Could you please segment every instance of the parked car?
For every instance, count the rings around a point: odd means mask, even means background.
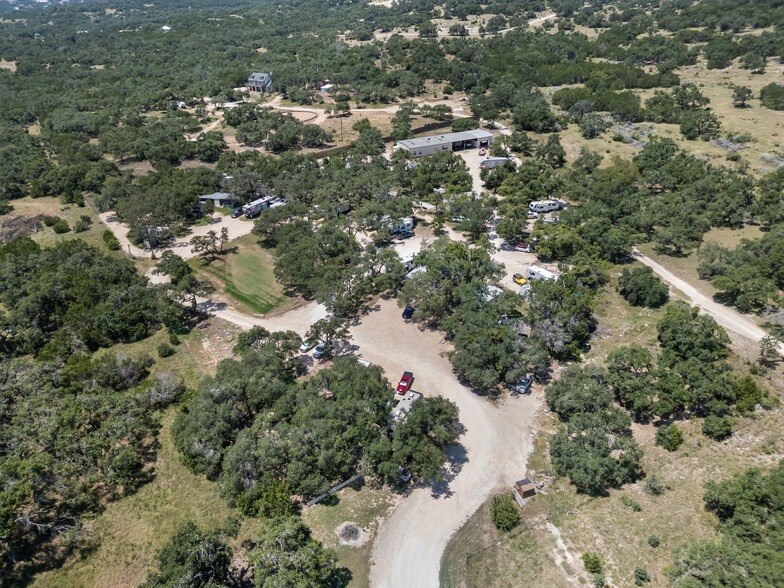
[[[395,236],[399,239],[406,239],[414,236],[416,232],[412,231],[408,230],[409,231],[402,231]]]
[[[527,214],[527,218],[530,219],[537,219],[539,215],[537,212],[534,212],[529,210]]]
[[[328,348],[328,343],[322,341],[315,349],[312,354],[313,357],[318,359],[323,357],[326,355]]]
[[[396,389],[397,394],[405,394],[410,388],[413,381],[413,373],[411,372],[405,371],[402,376]]]
[[[528,253],[532,253],[533,251],[533,246],[530,244],[524,243],[520,243],[522,244],[518,244],[514,247],[516,251]]]
[[[523,275],[519,273],[514,273],[513,278],[514,282],[518,284],[526,284],[527,280]]]
[[[402,466],[399,466],[399,480],[404,483],[406,483],[410,481],[412,477],[411,471]]]
[[[533,378],[530,374],[526,374],[526,376],[517,383],[514,387],[515,392],[520,393],[525,393],[529,392],[533,382]]]
[[[240,206],[240,208],[235,209],[230,213],[231,218],[237,218],[241,217],[244,213],[243,214],[243,210]]]
[[[316,343],[315,341],[311,340],[304,340],[300,346],[299,348],[299,352],[301,353],[305,353],[309,351]]]
[[[362,359],[357,359],[357,363],[365,367],[371,367],[372,365],[373,364],[369,361]]]
[[[466,217],[462,216],[455,216],[450,219],[451,222],[456,223],[461,223],[466,221],[467,220]]]
[[[549,217],[543,219],[543,223],[550,224],[557,224],[561,221],[556,217]]]
[[[406,319],[407,320],[412,318],[415,309],[411,306],[406,306],[402,313],[402,318]]]

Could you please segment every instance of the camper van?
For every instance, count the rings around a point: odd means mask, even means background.
[[[270,207],[276,198],[268,196],[253,201],[242,207],[242,211],[248,219],[252,219],[259,215],[261,211]]]
[[[401,219],[392,220],[390,216],[386,215],[381,219],[382,226],[386,228],[393,234],[411,232],[414,228],[414,219],[411,217],[405,217]]]
[[[504,165],[507,161],[512,161],[512,159],[508,157],[490,157],[485,159],[480,162],[480,166],[484,168],[493,168]]]
[[[407,271],[409,272],[416,268],[416,264],[414,260],[415,256],[414,253],[410,253],[402,258],[401,260]]]
[[[548,270],[535,265],[533,265],[525,270],[525,277],[531,280],[555,280],[559,277],[554,273]]]
[[[557,200],[553,199],[547,199],[549,200],[534,201],[529,204],[529,210],[533,212],[539,213],[543,213],[558,210],[561,208],[561,202]]]

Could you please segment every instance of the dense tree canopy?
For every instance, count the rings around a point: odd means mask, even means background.
[[[50,248],[42,249],[31,240],[24,238],[0,248],[0,299],[9,312],[2,317],[4,335],[2,341],[6,351],[12,353],[42,353],[48,356],[66,356],[84,348],[93,350],[116,343],[138,341],[158,329],[163,323],[176,328],[181,322],[182,310],[159,290],[148,287],[146,279],[138,275],[129,260],[103,253],[80,240],[64,241]]]
[[[294,381],[296,365],[286,360],[298,350],[292,345],[280,343],[290,338],[260,333],[254,337],[256,350],[241,341],[242,359],[221,361],[216,377],[205,380],[199,392],[178,417],[174,427],[174,437],[187,465],[194,471],[218,480],[223,492],[230,500],[239,502],[258,495],[260,486],[285,482],[294,493],[314,496],[358,472],[390,479],[397,476],[398,465],[406,465],[415,475],[426,478],[436,477],[445,459],[444,450],[456,440],[457,417],[454,405],[436,398],[420,400],[402,424],[393,427],[389,418],[391,407],[390,386],[377,367],[365,368],[351,359],[336,359],[333,366],[301,384]]]
[[[740,585],[758,587],[777,585],[784,582],[784,565],[781,554],[784,544],[781,521],[783,505],[782,492],[784,477],[784,463],[780,464],[767,473],[752,469],[721,482],[709,481],[705,487],[705,508],[718,518],[721,534],[718,540],[692,544],[679,549],[670,575],[673,585],[686,588]]]
[[[107,353],[95,358],[83,352],[71,355],[65,363],[36,362],[19,359],[0,362],[0,386],[3,390],[0,406],[0,554],[0,571],[9,574],[13,564],[53,565],[59,559],[44,555],[47,542],[54,538],[65,537],[63,556],[79,544],[85,516],[95,511],[99,504],[133,491],[149,479],[142,467],[154,456],[156,423],[154,408],[171,401],[179,386],[171,377],[152,383],[145,380],[150,362],[146,359]]]

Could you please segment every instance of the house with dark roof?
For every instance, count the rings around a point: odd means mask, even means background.
[[[263,73],[253,72],[248,79],[247,86],[251,91],[262,92],[269,92],[273,91],[273,82],[271,73]]]

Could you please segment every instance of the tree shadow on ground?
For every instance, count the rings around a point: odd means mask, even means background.
[[[227,309],[227,304],[223,302],[220,302],[209,299],[198,303],[197,308],[203,313],[208,315],[220,311]]]
[[[454,491],[450,487],[451,482],[455,479],[469,459],[466,449],[462,444],[458,443],[447,450],[447,461],[443,468],[444,475],[443,479],[429,482],[432,497],[437,499],[440,498],[449,498],[454,495]],[[428,486],[428,483],[423,484]]]

